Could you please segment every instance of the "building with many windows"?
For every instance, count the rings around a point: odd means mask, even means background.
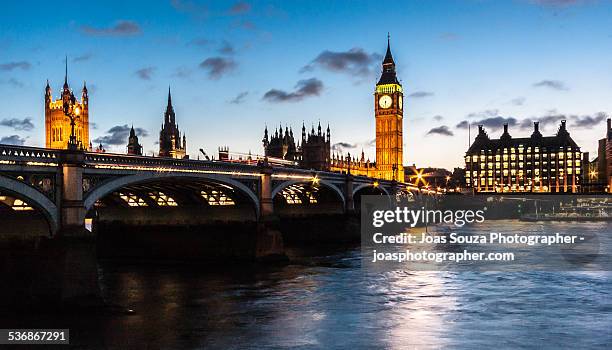
[[[509,134],[508,125],[504,125],[504,131],[499,139],[490,139],[482,125],[479,125],[479,133],[465,155],[466,169],[466,186],[476,192],[530,192],[575,193],[581,191],[583,173],[582,168],[582,154],[579,147],[571,137],[566,127],[566,121],[562,120],[556,135],[544,137],[539,130],[539,123],[535,121],[533,132],[530,137],[522,138],[514,138]]]

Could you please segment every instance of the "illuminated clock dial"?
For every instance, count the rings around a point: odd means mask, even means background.
[[[392,103],[392,99],[391,97],[387,95],[383,95],[379,100],[379,106],[384,109],[391,107]]]
[[[398,98],[399,105],[399,109],[402,109],[403,107],[403,98],[404,97],[400,96]]]

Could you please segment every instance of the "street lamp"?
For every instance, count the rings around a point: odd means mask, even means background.
[[[64,114],[70,119],[71,131],[68,143],[68,150],[78,150],[79,146],[75,132],[75,122],[80,116],[81,111],[78,106],[74,107],[76,100],[74,96],[69,99],[64,99],[63,104],[63,108]]]

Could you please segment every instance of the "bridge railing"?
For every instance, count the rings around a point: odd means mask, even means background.
[[[7,163],[32,163],[42,165],[56,165],[59,161],[61,150],[22,146],[8,145],[0,144],[0,162]]]
[[[205,170],[216,170],[253,172],[257,166],[247,164],[217,161],[182,159],[178,159],[166,157],[155,157],[128,155],[107,153],[101,153],[85,152],[85,164],[89,166],[104,165],[128,168],[133,167],[159,168],[161,170],[169,170],[173,168]]]

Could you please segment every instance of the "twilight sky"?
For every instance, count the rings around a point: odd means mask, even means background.
[[[461,165],[468,141],[467,124],[484,123],[491,137],[499,137],[502,122],[509,122],[511,136],[530,136],[532,120],[540,120],[544,135],[556,132],[560,119],[567,119],[570,133],[582,148],[595,156],[596,140],[605,136],[605,116],[612,111],[612,2],[603,0],[480,0],[375,2],[371,1],[212,1],[176,0],[166,1],[55,2],[51,1],[4,3],[0,17],[0,142],[44,146],[44,81],[48,79],[57,98],[64,76],[64,55],[68,54],[69,82],[78,95],[85,79],[90,92],[91,138],[105,143],[110,151],[125,152],[128,124],[140,128],[145,153],[156,152],[168,88],[171,84],[178,124],[187,137],[189,154],[195,158],[199,147],[214,155],[218,146],[227,145],[232,151],[262,153],[261,140],[264,126],[290,125],[298,135],[302,122],[330,124],[334,146],[355,154],[363,150],[374,160],[374,90],[386,44],[387,31],[391,33],[391,47],[405,92],[404,164],[450,167]]]

